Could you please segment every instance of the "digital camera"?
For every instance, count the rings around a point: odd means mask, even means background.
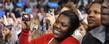
[[[22,17],[22,21],[30,21],[31,17],[30,19],[30,14],[23,14]]]

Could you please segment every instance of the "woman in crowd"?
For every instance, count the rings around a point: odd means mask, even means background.
[[[31,31],[29,39],[30,40],[34,39],[44,34],[42,32],[39,28],[40,28],[40,24],[39,20],[37,16],[33,16],[31,24]]]
[[[71,36],[75,30],[79,27],[80,23],[79,24],[79,19],[76,13],[74,12],[76,11],[72,11],[69,10],[65,11],[61,13],[60,14],[57,19],[53,26],[53,30],[51,31],[54,33],[44,35],[40,37],[34,39],[30,41],[28,41],[29,31],[30,30],[29,27],[29,22],[25,22],[28,24],[26,25],[23,23],[22,23],[24,27],[23,28],[22,32],[21,32],[19,44],[80,44],[78,40],[77,40],[72,36]]]
[[[64,11],[69,10],[73,10],[71,11],[76,10],[76,12],[79,18],[81,26],[80,24],[80,27],[77,29],[76,29],[73,35],[76,39],[81,40],[84,35],[85,35],[86,31],[85,29],[87,28],[87,21],[84,20],[86,20],[84,16],[83,18],[81,11],[80,13],[79,9],[76,9],[75,5],[76,6],[73,2],[67,2],[69,3],[65,4],[61,10],[61,12]]]
[[[5,41],[1,41],[5,44],[8,43],[8,44],[12,44],[11,41],[12,43],[11,39],[10,39],[12,34],[11,33],[11,29],[9,25],[7,27],[6,25],[2,31],[3,36],[3,40]]]
[[[88,26],[86,35],[83,37],[82,42],[81,44],[104,44],[105,40],[105,30],[103,26],[101,24],[101,8],[103,0],[102,2],[96,1],[94,2],[93,2],[89,5],[87,10],[88,16],[87,18],[88,22]]]

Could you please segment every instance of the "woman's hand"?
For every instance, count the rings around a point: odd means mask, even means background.
[[[22,24],[22,29],[30,29],[31,23],[31,21],[25,21],[27,22],[22,21],[21,26]]]

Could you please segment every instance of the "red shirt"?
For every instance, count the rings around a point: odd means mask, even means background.
[[[19,44],[48,44],[49,41],[53,38],[53,34],[47,34],[37,38],[32,40],[32,41],[29,42],[28,39],[29,35],[29,31],[28,30],[24,31],[24,29],[21,33],[19,40]],[[69,37],[63,40],[60,44],[80,44],[78,40],[77,40],[72,36]]]

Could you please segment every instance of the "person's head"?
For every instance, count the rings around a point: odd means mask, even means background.
[[[66,10],[68,11],[65,11],[61,13],[60,14],[56,20],[56,21],[53,26],[53,30],[54,38],[60,39],[64,39],[69,36],[73,34],[73,33],[79,26],[80,25],[78,16],[77,15],[74,11]]]
[[[9,34],[10,32],[10,30],[6,27],[4,27],[3,31],[2,31],[5,36]]]
[[[65,4],[64,5],[61,10],[62,13],[62,11],[71,10],[75,10],[76,8],[75,4],[73,2],[69,2]]]
[[[89,29],[88,30],[95,28],[101,25],[101,3],[93,2],[93,3],[89,5],[88,12],[87,10],[88,15],[87,19],[88,23],[88,27]]]
[[[5,26],[3,30],[2,31],[4,40],[6,41],[10,39],[11,35],[11,29],[10,28],[6,26],[6,28]]]
[[[10,34],[12,27],[12,25],[4,25],[3,32],[4,35],[6,35]]]
[[[101,18],[102,20],[102,24],[105,26],[109,26],[109,2],[108,4],[109,0],[104,0],[103,4],[102,5],[102,9],[101,7],[102,14],[101,12],[102,16]]]

